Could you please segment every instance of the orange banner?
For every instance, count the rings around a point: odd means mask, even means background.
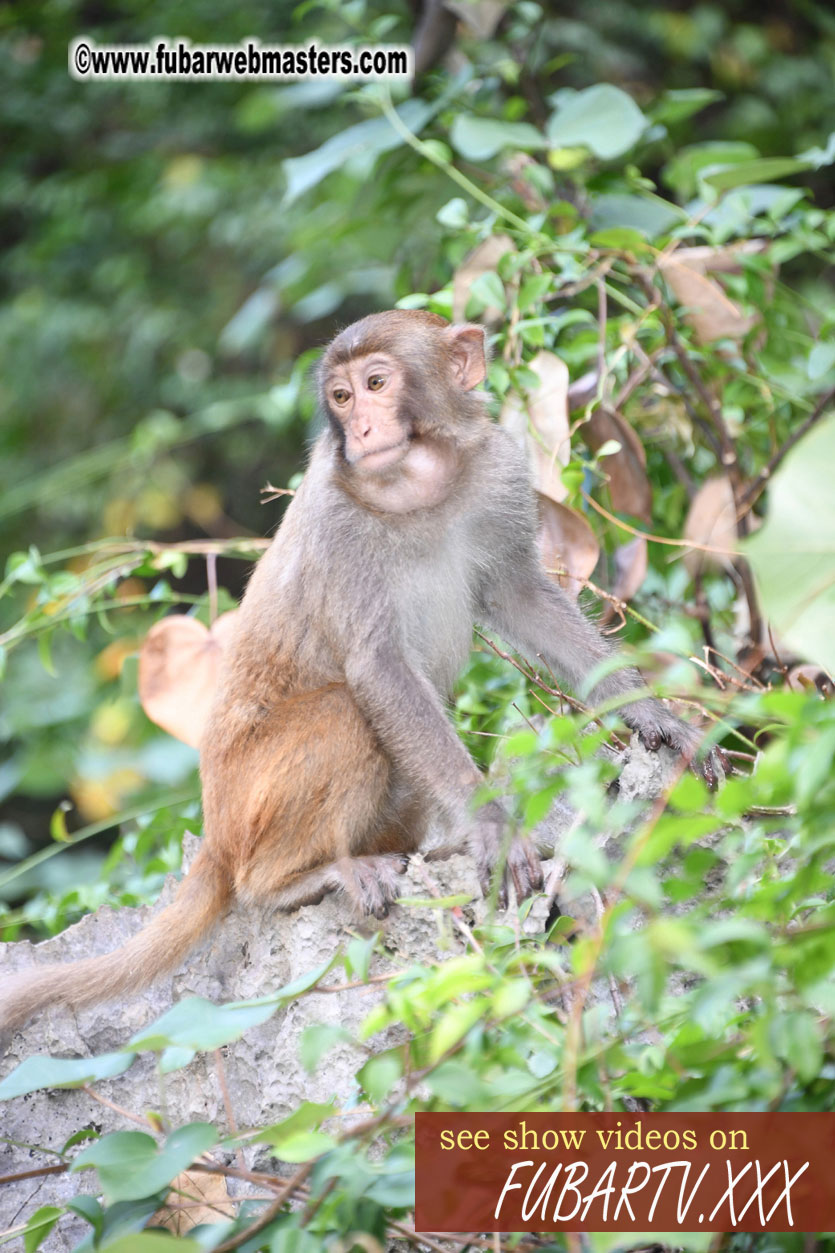
[[[835,1230],[835,1113],[768,1113],[667,1114],[423,1113],[416,1114],[416,1230],[441,1232],[588,1231],[822,1232]]]

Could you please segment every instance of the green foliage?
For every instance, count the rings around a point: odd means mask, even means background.
[[[207,1124],[195,1123],[175,1129],[161,1148],[152,1137],[139,1131],[115,1132],[102,1137],[75,1157],[71,1169],[75,1171],[96,1168],[106,1203],[137,1200],[160,1192],[201,1154],[215,1144],[218,1138],[215,1129]]]
[[[831,419],[809,433],[789,455],[775,477],[769,493],[770,512],[762,529],[750,539],[745,549],[753,567],[768,616],[787,643],[801,655],[813,658],[830,670],[835,670],[835,643],[831,632],[835,607],[835,494],[832,489],[831,468],[835,461],[835,419]],[[835,360],[827,354],[823,364],[830,370]],[[818,345],[825,350],[831,345]]]

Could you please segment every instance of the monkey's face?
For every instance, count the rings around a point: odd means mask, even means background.
[[[380,471],[396,465],[407,456],[414,433],[413,422],[404,414],[404,379],[402,367],[388,354],[378,353],[353,358],[330,371],[325,382],[325,396],[329,412],[343,438],[345,461],[362,473]]]
[[[319,376],[322,399],[332,425],[338,436],[341,455],[353,475],[369,479],[379,475],[389,480],[402,463],[409,467],[420,446],[427,440],[448,442],[466,433],[474,415],[482,412],[465,397],[486,375],[483,328],[449,324],[442,318],[422,310],[396,310],[370,315],[339,333],[325,352]]]

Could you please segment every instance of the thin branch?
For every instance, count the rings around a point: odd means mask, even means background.
[[[157,1128],[149,1119],[138,1115],[105,1097],[88,1085],[82,1085],[80,1089],[93,1099],[105,1106],[120,1116],[139,1125],[146,1131],[150,1128],[156,1132]]]
[[[638,537],[645,539],[649,542],[663,545],[690,549],[732,557],[738,557],[737,550],[699,544],[689,540],[659,536],[635,527],[623,521],[607,510],[590,496],[586,491],[582,489],[581,493],[585,501],[596,511],[607,520],[626,532]]]
[[[307,1161],[297,1170],[278,1193],[275,1198],[252,1224],[229,1239],[215,1246],[214,1253],[230,1253],[269,1225],[280,1212],[283,1206],[299,1185],[306,1179],[313,1169],[316,1161]]]
[[[66,1162],[57,1165],[53,1165],[30,1169],[30,1170],[0,1176],[0,1185],[28,1179],[63,1173],[69,1170],[70,1163]],[[9,1234],[4,1232],[0,1234]]]

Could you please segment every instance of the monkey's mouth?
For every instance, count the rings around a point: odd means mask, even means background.
[[[371,471],[385,468],[402,460],[408,451],[411,443],[411,436],[407,436],[397,443],[364,453],[355,461],[355,467],[363,471]]]

